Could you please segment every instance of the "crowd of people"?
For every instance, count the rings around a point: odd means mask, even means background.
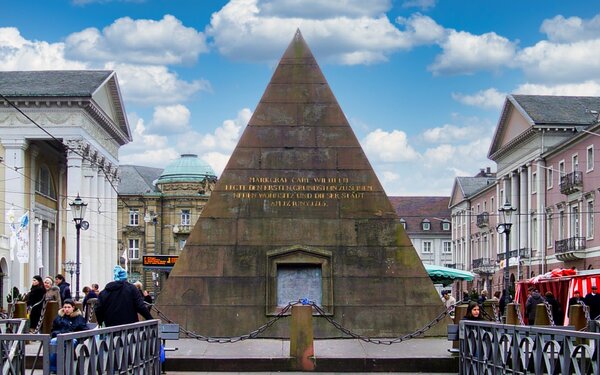
[[[94,312],[99,326],[104,326],[108,327],[117,325],[134,323],[138,321],[138,314],[147,319],[153,319],[148,307],[152,302],[152,296],[144,289],[142,282],[129,283],[127,273],[122,267],[117,265],[113,270],[113,281],[109,283],[101,291],[98,284],[92,284],[83,288],[84,297],[82,303],[84,311],[80,311],[72,299],[70,286],[62,274],[58,274],[53,278],[48,276],[43,279],[38,275],[33,277],[31,287],[26,296],[26,303],[29,313],[30,330],[36,331],[42,316],[44,301],[56,301],[60,307],[58,315],[53,322],[52,331],[53,336],[59,333],[72,332],[87,329],[86,314],[86,309],[90,308],[89,300],[96,299],[94,306]]]

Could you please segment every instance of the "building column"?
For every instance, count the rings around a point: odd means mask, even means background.
[[[547,189],[546,182],[546,164],[543,158],[536,159],[538,173],[537,186],[536,185],[537,193],[536,201],[537,209],[537,242],[539,255],[541,256],[542,269],[542,273],[546,273],[546,260],[547,254],[546,233],[546,208],[545,206]]]
[[[82,139],[70,139],[65,142],[69,148],[67,152],[67,203],[66,201],[67,210],[71,211],[69,205],[82,191],[83,178],[82,167],[84,151],[87,145]],[[77,246],[76,239],[76,230],[72,214],[68,213],[66,219],[67,247],[64,259],[59,260],[62,264],[67,260],[76,260],[76,250]]]
[[[509,201],[513,207],[517,209],[514,213],[515,216],[512,222],[517,224],[513,226],[510,237],[510,245],[509,247],[511,251],[518,248],[521,232],[523,231],[523,227],[520,225],[521,215],[527,215],[526,207],[521,207],[521,202],[519,198],[520,195],[524,195],[527,193],[519,191],[519,174],[514,171],[511,174],[511,193]]]
[[[105,283],[112,281],[112,273],[110,267],[114,266],[114,263],[110,262],[107,250],[107,237],[113,235],[107,225],[107,223],[111,214],[111,208],[107,199],[105,186],[106,184],[106,165],[103,164],[98,170],[97,177],[97,194],[99,202],[101,206],[101,213],[98,217],[97,225],[98,231],[102,234],[98,240],[97,253],[98,258],[103,260],[102,264],[98,269],[98,273],[94,282]]]
[[[90,160],[85,160],[82,165],[83,183],[84,194],[82,198],[88,205],[84,219],[90,223],[89,229],[81,232],[81,263],[80,288],[84,286],[89,286],[92,278],[92,274],[96,272],[98,266],[97,249],[99,238],[99,231],[97,226],[98,206],[97,191],[95,178],[96,168],[94,165],[96,159],[95,155],[91,155]]]
[[[12,208],[14,213],[15,223],[27,211],[26,206],[27,205],[26,198],[30,195],[25,190],[25,151],[28,147],[29,143],[24,137],[17,139],[2,139],[1,142],[5,150],[4,160],[5,168],[5,178],[3,184],[3,189],[5,192],[5,208],[7,212]],[[21,290],[28,290],[30,286],[30,279],[26,279],[24,272],[24,265],[20,264],[17,259],[15,249],[13,261],[9,259],[8,284],[11,289],[15,285]],[[8,222],[5,222],[5,232],[9,237],[12,233]]]
[[[519,168],[519,184],[520,182],[519,191],[519,214],[517,223],[519,228],[518,233],[518,243],[516,249],[524,248],[530,246],[529,233],[529,198],[531,195],[528,187],[531,173],[531,169],[529,165]]]
[[[44,267],[46,271],[45,274],[54,276],[56,273],[52,274],[53,268],[52,270],[51,264],[52,260],[50,254],[50,242],[51,240],[49,230],[49,224],[47,221],[45,226],[43,221],[41,221],[41,226],[40,226],[42,238],[43,257],[43,261]]]
[[[107,258],[111,260],[109,272],[112,275],[112,265],[117,264],[119,255],[118,250],[117,231],[121,228],[118,228],[117,202],[118,198],[117,191],[116,191],[118,184],[118,178],[116,166],[111,166],[111,173],[108,177],[105,185],[106,189],[107,204],[110,214],[107,227],[111,235],[107,239]]]

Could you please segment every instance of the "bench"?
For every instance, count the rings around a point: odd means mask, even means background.
[[[179,324],[169,324],[165,323],[159,325],[159,337],[163,342],[164,351],[175,351],[179,348],[166,348],[166,340],[179,340]]]

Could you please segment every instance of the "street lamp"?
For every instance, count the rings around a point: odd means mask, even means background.
[[[76,262],[71,260],[64,262],[63,265],[65,272],[69,273],[70,275],[70,282],[72,285],[73,281],[73,273],[75,272],[76,268]]]
[[[74,201],[69,204],[72,212],[73,220],[75,222],[76,234],[76,297],[76,301],[80,301],[80,231],[82,228],[86,231],[89,227],[89,223],[83,220],[87,206],[87,203],[84,203],[78,194]]]
[[[511,230],[512,224],[512,215],[516,210],[516,208],[512,207],[510,203],[506,201],[503,206],[498,209],[499,213],[500,224],[497,225],[497,232],[505,235],[505,252],[504,279],[505,301],[505,308],[510,303],[509,288],[509,259],[510,247],[509,238]]]

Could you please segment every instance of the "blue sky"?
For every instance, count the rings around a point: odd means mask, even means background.
[[[519,1],[436,0],[111,0],[2,0],[0,19],[0,70],[93,69],[116,69],[134,140],[120,150],[120,163],[163,167],[182,153],[196,153],[220,174],[270,79],[275,65],[298,27],[302,31],[388,195],[450,195],[454,177],[474,175],[482,168],[495,165],[486,156],[505,96],[510,93],[560,95],[600,95],[600,7],[596,1],[523,0]]]

